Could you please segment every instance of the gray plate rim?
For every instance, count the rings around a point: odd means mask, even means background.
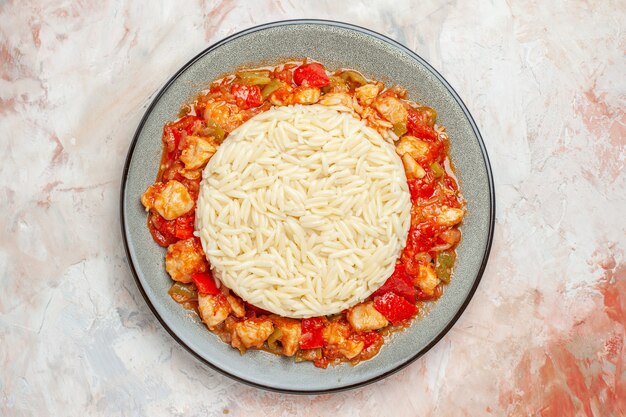
[[[129,147],[122,175],[120,191],[120,223],[126,257],[136,284],[149,308],[160,323],[175,341],[201,362],[217,372],[244,384],[271,391],[293,394],[313,395],[344,391],[367,385],[383,379],[401,370],[422,356],[440,341],[451,329],[463,313],[471,300],[482,278],[491,250],[495,226],[496,203],[493,176],[489,158],[482,137],[472,116],[464,103],[456,92],[440,73],[435,70],[429,63],[404,45],[386,36],[372,30],[356,25],[338,21],[319,19],[293,19],[272,22],[259,25],[243,30],[227,37],[209,46],[185,64],[168,80],[154,97],[139,123]],[[395,368],[364,381],[350,385],[313,391],[281,389],[253,382],[229,373],[206,360],[181,340],[165,322],[158,312],[142,286],[137,270],[132,260],[126,229],[126,222],[124,208],[126,204],[125,193],[129,170],[136,143],[147,119],[162,96],[175,80],[198,60],[220,46],[233,40],[251,33],[275,27],[301,24],[334,26],[359,32],[376,38],[405,53],[422,65],[437,78],[450,93],[461,109],[469,122],[479,145],[487,175],[489,192],[489,214],[488,237],[480,267],[472,287],[463,303],[454,316],[433,340],[417,353]]]

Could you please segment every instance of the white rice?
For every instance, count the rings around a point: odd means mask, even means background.
[[[410,223],[410,198],[403,166],[393,147],[375,131],[351,115],[320,105],[303,106],[298,105],[271,109],[254,117],[232,132],[220,146],[204,170],[196,211],[196,233],[200,238],[215,277],[249,303],[285,317],[301,318],[334,314],[362,301],[383,284],[394,270],[396,261],[405,244]]]

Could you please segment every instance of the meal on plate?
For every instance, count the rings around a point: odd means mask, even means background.
[[[444,127],[437,124],[435,110],[408,99],[406,90],[399,86],[387,86],[350,69],[328,70],[320,63],[307,60],[268,67],[241,70],[217,80],[181,110],[179,119],[166,124],[163,131],[163,152],[157,179],[140,198],[148,213],[148,227],[156,243],[166,248],[165,268],[174,282],[168,294],[184,307],[195,310],[206,326],[224,341],[243,352],[252,347],[314,363],[318,368],[347,361],[354,364],[374,357],[393,331],[407,327],[429,300],[437,300],[451,279],[465,206],[449,158],[449,141]]]

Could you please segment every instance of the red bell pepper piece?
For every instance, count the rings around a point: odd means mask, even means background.
[[[299,343],[301,349],[306,349],[321,348],[324,344],[323,333],[325,321],[322,317],[316,317],[312,318],[306,318],[301,320],[301,337]]]
[[[414,316],[417,312],[417,307],[402,297],[392,292],[389,292],[381,296],[374,298],[374,307],[393,324],[397,324]]]
[[[392,292],[407,299],[410,303],[415,303],[415,295],[416,291],[413,285],[412,279],[406,271],[404,264],[397,264],[393,273],[381,287],[372,294],[374,296],[382,296],[388,292]]]
[[[293,78],[294,82],[298,85],[304,85],[310,87],[322,87],[328,85],[330,82],[329,78],[326,73],[324,67],[318,63],[312,63],[308,64],[304,64],[300,66],[294,71]]]
[[[155,241],[161,246],[166,247],[180,239],[186,239],[193,236],[195,216],[194,214],[184,216],[171,220],[167,220],[156,213],[152,213],[150,219],[150,226],[149,228]]]
[[[231,94],[235,97],[236,103],[240,108],[245,109],[261,105],[263,101],[260,87],[255,85],[245,85],[234,83],[231,88]]]
[[[205,273],[196,273],[192,275],[192,281],[196,286],[199,293],[205,294],[216,295],[220,293],[220,291],[217,287],[215,282],[210,271]]]

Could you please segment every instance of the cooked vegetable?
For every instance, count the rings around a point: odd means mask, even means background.
[[[258,86],[254,85],[249,85],[233,84],[231,88],[231,93],[235,98],[238,106],[243,109],[246,109],[259,106],[262,102],[261,90]]]
[[[207,128],[206,133],[207,135],[211,135],[216,138],[219,142],[223,141],[223,140],[225,136],[225,132],[223,128],[214,120],[211,119],[206,122]]]
[[[183,303],[193,300],[197,298],[197,293],[195,289],[191,285],[178,282],[175,282],[170,289],[168,293],[175,301],[182,304]]]
[[[266,85],[265,86],[262,91],[262,98],[264,101],[268,97],[274,92],[284,85],[280,80],[274,79],[273,79]]]
[[[404,264],[397,264],[393,273],[381,287],[372,294],[372,296],[381,296],[389,292],[392,292],[403,297],[412,303],[415,303],[415,289],[413,285],[411,277],[407,273]]]
[[[407,123],[407,127],[410,134],[416,137],[424,139],[436,140],[438,136],[437,132],[433,128],[431,124],[431,118],[425,117],[423,112],[419,112],[413,109],[409,109],[408,112]]]
[[[301,320],[301,332],[302,332],[299,344],[301,349],[310,349],[322,347],[324,344],[324,340],[323,335],[325,322],[323,318],[319,317],[315,317],[313,318],[306,318]]]
[[[347,71],[343,71],[340,75],[340,78],[358,85],[361,86],[367,83],[367,81],[359,72],[351,70],[345,70]]]
[[[436,178],[442,177],[445,173],[444,169],[441,166],[438,162],[435,162],[430,165],[431,170]]]
[[[217,287],[215,282],[210,272],[203,273],[196,273],[192,275],[192,280],[196,287],[199,293],[206,294],[210,294],[214,295],[220,293],[220,291]]]
[[[399,137],[400,137],[407,133],[407,127],[405,122],[400,122],[393,124],[392,131]]]
[[[374,307],[394,325],[398,324],[413,317],[417,312],[417,307],[402,297],[392,292],[388,292],[382,296],[376,297],[374,299]]]
[[[314,361],[322,359],[322,348],[316,348],[314,349],[302,349],[297,351],[295,358],[296,363],[307,361]]]
[[[293,78],[294,82],[298,85],[304,85],[312,87],[323,87],[329,84],[330,80],[325,71],[324,67],[318,63],[312,63],[310,64],[305,64],[300,66],[294,71]]]
[[[243,71],[236,73],[241,79],[243,83],[250,85],[265,85],[271,82],[270,74],[270,70],[256,70],[252,71]]]
[[[435,110],[429,107],[423,106],[417,108],[416,111],[420,114],[420,118],[423,124],[432,127],[434,126],[436,122],[437,114]]]
[[[280,349],[281,348],[277,345],[277,341],[279,341],[283,335],[283,331],[279,328],[275,328],[274,332],[271,334],[267,340],[268,346],[270,349],[275,351]]]
[[[445,283],[449,283],[452,269],[454,265],[456,257],[455,253],[452,251],[445,251],[441,252],[437,255],[436,266],[436,272],[439,279]]]

